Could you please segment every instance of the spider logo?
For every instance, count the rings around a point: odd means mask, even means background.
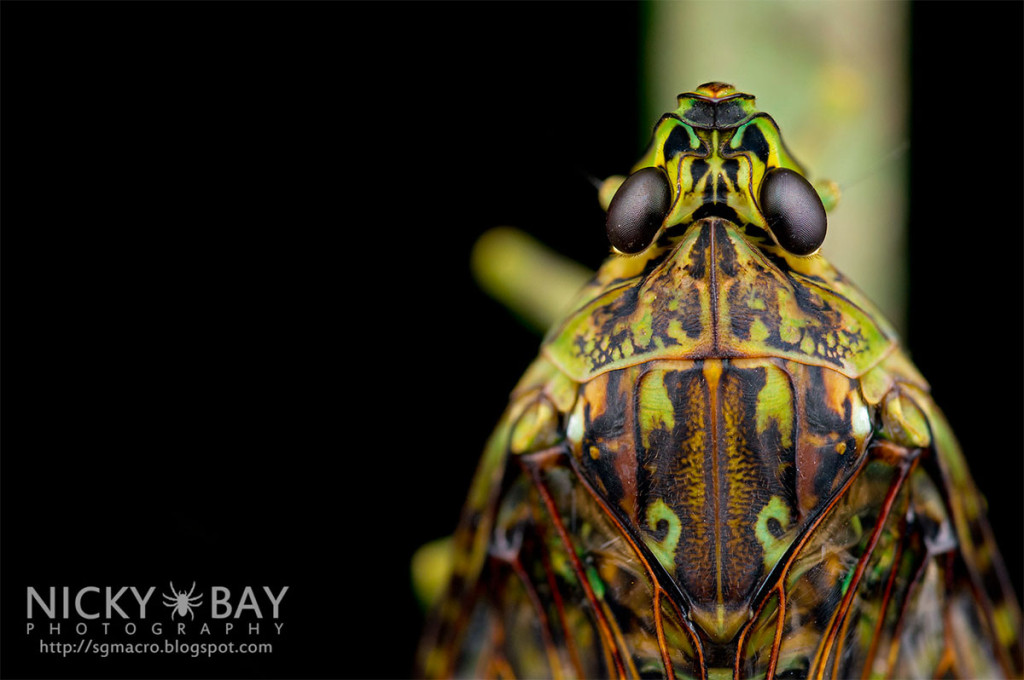
[[[184,590],[176,591],[171,581],[170,586],[172,595],[163,594],[164,602],[165,606],[172,608],[172,620],[176,614],[182,618],[187,614],[194,620],[193,607],[202,604],[202,593],[193,597],[192,593],[196,590],[194,581],[191,588],[187,593]]]

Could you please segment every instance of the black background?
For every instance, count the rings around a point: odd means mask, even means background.
[[[581,170],[600,177],[630,168],[652,123],[637,117],[641,7],[633,4],[223,4],[6,4],[2,4],[2,361],[2,673],[8,677],[400,677],[409,675],[421,618],[409,586],[409,561],[416,546],[451,530],[484,440],[539,340],[475,288],[468,267],[471,243],[488,226],[513,223],[593,268],[605,254],[602,216]],[[913,353],[961,438],[989,505],[1011,570],[1020,588],[1022,504],[1021,387],[1021,4],[914,4],[910,335]],[[266,657],[62,659],[43,655],[23,637],[26,586],[204,585],[290,587],[282,609],[286,634]]]

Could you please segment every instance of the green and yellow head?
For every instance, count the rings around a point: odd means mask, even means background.
[[[824,239],[826,228],[825,210],[837,200],[837,191],[833,183],[816,190],[804,177],[804,171],[784,146],[777,124],[769,115],[756,109],[754,96],[736,91],[730,84],[711,82],[678,96],[678,109],[662,116],[655,127],[652,144],[609,201],[607,226],[609,238],[616,250],[625,254],[640,254],[663,235],[668,237],[705,217],[722,217],[742,227],[751,241],[778,246],[790,254],[804,257],[816,253]]]

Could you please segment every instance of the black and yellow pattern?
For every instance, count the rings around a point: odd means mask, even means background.
[[[652,147],[634,170],[657,167],[670,182],[672,204],[651,245],[633,256],[613,255],[582,293],[575,312],[551,331],[487,447],[456,534],[453,578],[421,644],[421,671],[427,676],[760,678],[1013,677],[1022,674],[1021,616],[962,454],[920,375],[900,350],[890,327],[864,297],[820,256],[795,256],[781,247],[759,205],[758,186],[777,167],[802,172],[785,148],[772,118],[754,109],[754,98],[718,82],[680,96],[678,109],[658,122]]]

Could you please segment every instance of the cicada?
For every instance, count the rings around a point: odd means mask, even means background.
[[[484,451],[454,538],[451,580],[420,645],[420,671],[427,676],[518,677],[818,678],[1018,676],[1022,671],[1021,614],[964,456],[922,377],[899,346],[896,334],[868,299],[818,253],[827,231],[826,207],[836,196],[827,183],[812,184],[783,143],[775,120],[756,109],[754,97],[714,81],[678,96],[678,108],[656,123],[652,144],[627,177],[605,186],[608,236],[614,251],[581,292],[568,316],[550,330]]]

